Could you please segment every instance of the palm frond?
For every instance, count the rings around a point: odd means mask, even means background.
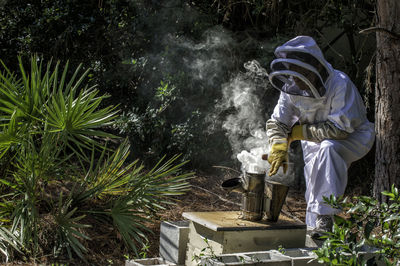
[[[0,160],[6,152],[10,149],[13,144],[19,143],[18,133],[16,132],[18,131],[17,124],[18,126],[16,112],[15,109],[8,121],[8,122],[3,128],[2,132],[0,132]]]
[[[90,225],[78,223],[81,219],[82,220],[86,215],[76,216],[77,208],[70,209],[72,201],[69,197],[65,201],[61,192],[58,204],[57,211],[54,215],[55,220],[58,227],[57,233],[58,241],[58,248],[54,250],[58,252],[65,246],[71,260],[73,258],[72,251],[82,259],[85,260],[84,255],[87,251],[86,247],[79,241],[82,239],[90,240],[90,237],[81,232],[80,233],[80,229],[89,228]],[[55,255],[56,256],[60,255],[57,252]]]
[[[134,243],[141,245],[145,244],[145,238],[140,237],[149,230],[143,223],[148,220],[149,215],[158,209],[163,209],[162,203],[167,203],[162,199],[167,195],[173,195],[182,194],[190,185],[185,181],[194,175],[192,173],[180,174],[175,176],[173,175],[181,171],[181,168],[186,162],[181,163],[174,165],[179,156],[175,156],[164,163],[162,158],[152,170],[147,173],[143,173],[143,171],[131,171],[131,181],[129,184],[130,190],[129,194],[119,199],[111,210],[111,215],[116,226],[127,245],[136,253],[137,249]]]
[[[102,157],[105,160],[97,164],[97,166],[92,173],[93,177],[90,178],[91,182],[90,181],[89,186],[94,187],[101,186],[104,188],[98,196],[100,197],[104,195],[120,195],[127,194],[131,190],[129,185],[128,185],[132,177],[132,173],[137,173],[142,170],[143,165],[136,167],[138,160],[128,164],[125,163],[129,155],[130,151],[130,146],[126,138],[117,149],[113,152],[109,158],[104,158],[104,153],[105,155],[106,148],[104,148],[101,159]]]
[[[23,253],[23,244],[19,241],[18,237],[11,232],[5,227],[1,225],[0,230],[0,252],[3,253],[6,258],[6,262],[7,262],[13,250],[14,250],[20,253]]]
[[[28,200],[20,200],[17,204],[12,214],[13,224],[12,222],[11,232],[15,235],[19,235],[19,241],[25,249],[30,251],[33,256],[36,256],[39,248],[38,243],[38,212],[36,202],[32,201],[32,200],[26,192],[24,195]]]
[[[73,86],[69,83],[67,87],[71,87],[68,94],[59,89],[51,98],[49,102],[45,105],[46,111],[48,115],[47,122],[53,129],[51,130],[62,132],[69,144],[80,148],[77,149],[89,149],[93,145],[100,145],[88,136],[115,138],[114,135],[96,129],[109,125],[114,119],[118,112],[115,108],[111,106],[103,108],[99,108],[100,104],[107,96],[97,96],[98,91],[93,88],[83,88],[75,98],[75,93],[78,88],[77,86],[81,83],[87,73],[86,71]]]
[[[79,153],[78,157],[83,155],[83,151],[90,148],[92,144],[100,146],[92,137],[111,138],[116,138],[111,134],[103,132],[100,128],[109,125],[114,119],[118,112],[115,107],[111,106],[100,108],[100,104],[108,95],[98,96],[98,90],[83,85],[89,70],[80,75],[81,65],[76,68],[71,78],[67,81],[68,66],[67,62],[59,81],[59,61],[53,69],[51,60],[44,69],[41,61],[35,56],[31,57],[30,72],[26,71],[21,57],[18,57],[21,76],[20,80],[1,62],[3,70],[0,74],[0,127],[9,123],[13,113],[19,120],[18,127],[29,124],[30,130],[43,131],[44,123],[52,133],[63,132],[64,141],[69,142],[64,146],[69,147],[73,146],[75,151]],[[0,146],[0,153],[8,149]],[[2,136],[5,142],[7,140],[6,136]]]
[[[138,213],[133,210],[132,209],[129,203],[129,198],[123,197],[115,201],[110,211],[104,213],[110,215],[113,221],[114,225],[120,234],[123,240],[126,244],[138,256],[138,251],[136,247],[135,243],[142,247],[148,241],[145,232],[151,232],[151,230],[144,225],[145,222],[149,222],[149,219],[142,216]]]
[[[173,165],[179,159],[180,155],[175,155],[170,159],[164,162],[165,156],[156,164],[157,165],[141,178],[145,180],[148,185],[148,189],[147,193],[149,193],[156,197],[161,197],[169,195],[178,195],[184,193],[189,187],[189,183],[185,181],[194,176],[194,172],[184,173],[179,173],[182,171],[181,167],[187,163],[187,161]],[[142,182],[140,179],[133,179],[135,183],[137,181]]]

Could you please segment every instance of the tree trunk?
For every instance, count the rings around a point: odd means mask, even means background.
[[[390,190],[392,183],[399,188],[400,182],[400,36],[400,0],[377,0],[377,23],[376,32],[377,43],[376,74],[375,113],[376,145],[374,194],[381,202],[387,199],[381,195],[382,190]]]

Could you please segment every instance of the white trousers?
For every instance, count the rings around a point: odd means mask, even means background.
[[[304,170],[306,185],[306,189],[305,198],[307,203],[306,218],[306,225],[315,228],[316,226],[315,222],[318,215],[331,215],[340,212],[340,210],[334,209],[324,203],[323,196],[328,197],[333,194],[337,197],[343,195],[347,184],[347,171],[351,163],[365,156],[372,146],[374,141],[374,133],[369,130],[352,132],[346,140],[325,140],[320,143],[306,141],[302,141],[302,146],[305,165]]]

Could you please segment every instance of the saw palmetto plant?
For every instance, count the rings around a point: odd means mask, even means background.
[[[178,156],[168,159],[164,158],[148,171],[137,161],[128,162],[130,147],[127,141],[122,141],[119,147],[112,149],[107,146],[107,140],[118,138],[113,135],[105,132],[104,128],[112,124],[117,115],[117,110],[113,106],[102,107],[101,103],[106,96],[99,95],[95,87],[88,86],[86,79],[89,70],[81,71],[81,66],[71,72],[67,64],[61,71],[61,65],[49,63],[44,67],[42,61],[32,56],[29,72],[24,66],[20,57],[20,74],[11,73],[2,62],[0,73],[0,190],[0,248],[4,261],[16,257],[32,260],[41,257],[78,258],[85,260],[90,248],[92,227],[102,225],[122,239],[128,249],[137,254],[147,240],[146,235],[149,230],[146,225],[152,215],[166,204],[173,202],[167,199],[172,195],[182,194],[188,186],[187,180],[193,173],[182,173],[182,163],[178,163]]]

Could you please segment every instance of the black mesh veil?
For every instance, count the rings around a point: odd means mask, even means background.
[[[294,51],[286,53],[286,58],[280,58],[276,59],[271,62],[271,72],[269,75],[270,83],[276,88],[289,94],[318,98],[322,97],[326,91],[324,85],[328,77],[328,73],[324,66],[314,57],[307,53]]]

